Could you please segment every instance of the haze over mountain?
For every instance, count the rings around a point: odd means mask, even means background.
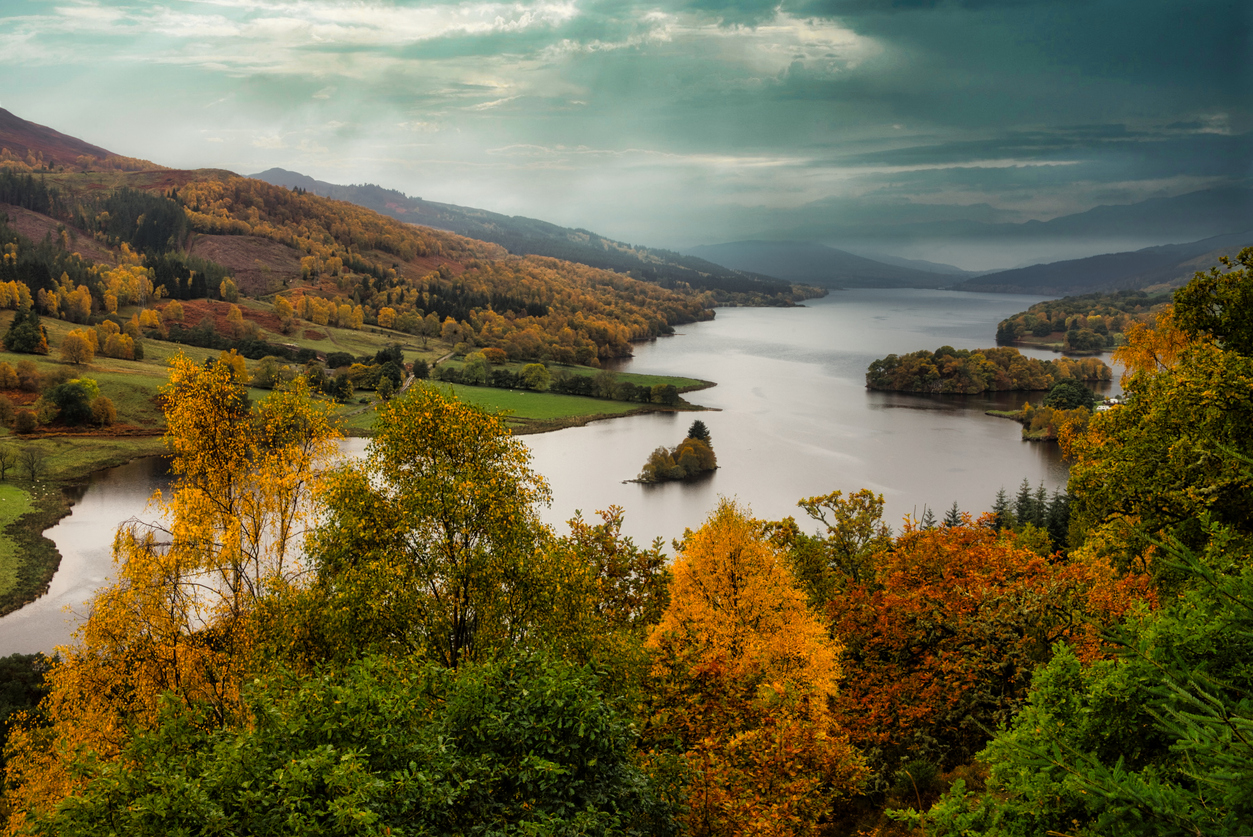
[[[31,154],[41,156],[45,161],[71,165],[77,156],[88,155],[103,159],[115,155],[110,151],[42,125],[34,124],[0,107],[0,147],[7,148],[12,153],[23,158]]]
[[[502,245],[512,253],[549,256],[601,268],[615,270],[670,287],[676,282],[684,282],[696,288],[783,295],[791,293],[790,282],[781,282],[778,274],[762,271],[752,272],[722,265],[689,255],[613,241],[584,229],[572,229],[531,218],[511,216],[463,206],[427,201],[375,185],[341,185],[328,183],[279,167],[248,176],[279,186],[302,189],[326,197],[350,202],[402,221],[419,224]]]
[[[873,287],[920,287],[933,288],[951,285],[959,276],[898,265],[891,265],[817,243],[788,241],[743,241],[724,244],[694,247],[689,250],[691,254],[731,268],[760,272],[768,270],[783,279],[830,288]]]
[[[1253,231],[1240,234],[1215,237],[1185,244],[1157,246],[1136,251],[1108,254],[987,274],[953,285],[958,290],[1037,294],[1049,296],[1079,295],[1098,291],[1135,290],[1156,291],[1179,287],[1191,279],[1196,271],[1205,270],[1217,264],[1220,256],[1232,257],[1245,247],[1253,246]]]
[[[72,4],[9,0],[0,6],[2,105],[27,118],[120,153],[179,167],[255,172],[279,165],[334,183],[381,183],[428,199],[595,231],[610,239],[670,248],[748,240],[810,240],[864,255],[884,253],[983,271],[1199,239],[1242,229],[1205,223],[1207,215],[1247,211],[1247,200],[1224,190],[1247,190],[1253,151],[1253,65],[1247,55],[1248,3],[1202,0],[1188,4],[1118,0],[983,0],[976,2],[689,0],[451,3],[318,0],[260,3],[83,0]],[[1152,207],[1165,201],[1153,219],[1098,207]],[[1167,203],[1188,194],[1197,202],[1189,209]],[[1092,211],[1075,228],[1056,222]]]

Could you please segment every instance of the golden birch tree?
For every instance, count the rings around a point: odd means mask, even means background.
[[[45,812],[80,783],[83,765],[114,758],[129,734],[156,724],[164,695],[203,706],[218,724],[237,715],[241,682],[258,670],[257,650],[266,628],[258,616],[263,602],[301,584],[306,572],[302,539],[315,511],[311,491],[338,438],[328,406],[312,400],[301,382],[252,406],[233,364],[211,362],[202,366],[180,354],[172,361],[169,381],[161,394],[175,479],[168,497],[156,494],[152,501],[162,515],[155,525],[133,521],[120,527],[114,541],[115,581],[98,592],[72,646],[59,649],[62,660],[49,675],[51,690],[43,706],[48,725],[16,728],[11,739],[9,800],[16,811],[9,827],[17,828],[28,813]]]

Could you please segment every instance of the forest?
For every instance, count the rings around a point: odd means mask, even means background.
[[[685,286],[673,291],[609,271],[544,257],[512,257],[499,246],[396,221],[348,204],[239,177],[195,179],[161,192],[125,187],[93,191],[84,174],[62,174],[62,184],[0,166],[0,201],[46,215],[60,223],[55,234],[37,242],[0,223],[0,245],[8,254],[0,281],[16,281],[45,294],[40,303],[44,313],[57,314],[70,294],[90,295],[95,310],[109,313],[138,300],[213,298],[235,302],[240,295],[272,300],[289,331],[301,322],[356,328],[375,326],[427,336],[451,329],[467,347],[499,347],[512,358],[598,365],[602,360],[631,354],[630,343],[672,333],[674,326],[711,318],[713,298]],[[283,246],[299,264],[298,274],[287,276],[268,268],[261,273],[274,278],[252,287],[229,268],[190,251],[195,241],[206,236],[261,240]],[[77,239],[84,235],[122,255],[109,261],[82,257]]]
[[[1113,372],[1102,362],[1094,358],[1043,361],[1021,355],[1017,349],[1006,347],[962,351],[945,345],[933,352],[922,350],[901,356],[892,354],[871,363],[866,374],[867,389],[925,393],[950,393],[975,394],[990,391],[1032,391],[1047,390],[1062,380],[1109,381]]]
[[[798,499],[799,516],[766,521],[729,499],[674,543],[637,544],[622,534],[619,508],[573,518],[562,536],[539,520],[549,489],[501,418],[421,384],[381,405],[366,459],[325,467],[339,430],[300,378],[252,402],[234,364],[174,358],[161,400],[175,477],[159,525],[125,524],[116,535],[117,578],[98,593],[76,641],[55,659],[7,660],[28,699],[12,713],[4,752],[7,834],[444,834],[1183,835],[1248,833],[1253,815],[1253,475],[1253,273],[1253,248],[1197,278],[1149,322],[1126,328],[1124,403],[1060,434],[1072,474],[1064,504],[1025,487],[991,513],[910,520],[895,534],[882,522],[883,498],[868,489]]]
[[[1017,343],[1055,346],[1066,351],[1084,352],[1097,351],[1116,346],[1125,339],[1123,334],[1128,324],[1150,322],[1155,314],[1170,302],[1170,294],[1150,295],[1142,291],[1120,291],[1112,293],[1095,293],[1035,303],[1028,310],[999,322],[996,337],[998,344]]]

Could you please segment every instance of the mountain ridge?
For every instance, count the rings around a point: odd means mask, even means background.
[[[670,288],[682,282],[698,290],[733,293],[762,293],[779,298],[810,295],[794,287],[791,281],[762,272],[739,270],[677,252],[629,244],[604,237],[583,228],[569,228],[525,216],[511,216],[480,209],[426,200],[373,184],[350,185],[334,184],[278,167],[247,176],[284,188],[299,188],[332,199],[343,200],[405,222],[439,229],[503,246],[511,253],[552,257],[623,273]]]

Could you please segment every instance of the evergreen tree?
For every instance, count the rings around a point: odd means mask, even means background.
[[[48,354],[47,335],[38,315],[32,307],[25,307],[17,310],[12,323],[3,340],[4,349],[13,352],[35,354]]]
[[[708,444],[711,442],[710,434],[707,427],[704,422],[698,419],[691,424],[687,433],[687,438],[693,438]]]
[[[920,521],[921,527],[925,530],[935,529],[937,522],[935,515],[929,507],[924,505],[924,511]]]
[[[1032,522],[1035,516],[1034,511],[1034,494],[1028,480],[1024,477],[1014,502],[1013,511],[1017,526],[1021,527]]]
[[[1055,548],[1064,549],[1069,543],[1070,497],[1068,492],[1055,491],[1048,505],[1045,524]]]
[[[1013,511],[1005,489],[1002,487],[998,492],[991,511],[994,517],[992,525],[998,531],[1005,528],[1012,528],[1015,522]]]
[[[954,527],[962,524],[961,513],[958,504],[955,500],[952,505],[945,515],[943,522],[944,526],[949,527]]]

